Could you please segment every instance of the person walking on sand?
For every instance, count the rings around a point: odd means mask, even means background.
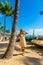
[[[23,56],[25,51],[26,41],[24,35],[27,34],[28,34],[28,33],[21,29],[19,34],[20,40],[20,46],[21,48],[22,54]]]

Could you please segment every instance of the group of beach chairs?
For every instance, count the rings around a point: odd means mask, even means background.
[[[0,41],[4,41],[9,40],[9,37],[2,37],[1,36]]]

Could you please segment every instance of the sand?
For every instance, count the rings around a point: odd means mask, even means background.
[[[0,65],[43,65],[43,48],[35,46],[31,44],[26,45],[26,48],[24,56],[21,55],[20,46],[19,48],[19,43],[20,42],[16,43],[13,55],[14,56],[10,59],[0,59]],[[9,41],[4,41],[6,42],[0,42],[0,57],[3,55],[7,48],[8,44]]]

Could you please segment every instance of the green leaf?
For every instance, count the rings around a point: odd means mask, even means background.
[[[10,33],[10,30],[6,30],[6,33]]]
[[[7,15],[5,16],[10,16],[14,15],[14,10],[13,12],[12,7],[8,1],[7,0],[5,6],[3,2],[2,4],[0,1],[0,11],[1,13]]]

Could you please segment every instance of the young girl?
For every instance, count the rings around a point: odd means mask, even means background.
[[[24,35],[27,34],[28,34],[28,33],[21,29],[20,32],[19,36],[20,38],[20,45],[22,53],[23,56],[25,51],[26,41]]]

